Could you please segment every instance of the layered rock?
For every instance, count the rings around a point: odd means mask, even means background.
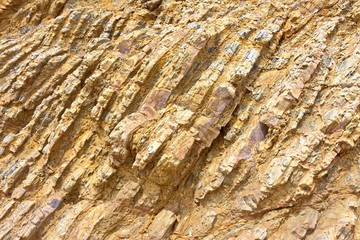
[[[0,5],[0,239],[281,239],[360,239],[360,155],[359,140],[360,68],[360,3],[355,0],[277,1],[257,0],[236,2],[228,0],[213,1],[139,0],[96,1],[48,0],[4,0]]]

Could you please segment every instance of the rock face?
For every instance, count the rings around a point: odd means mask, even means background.
[[[238,239],[310,239],[360,239],[360,63],[360,0],[254,0],[242,1],[220,0],[54,0],[1,0],[0,8],[0,239]]]

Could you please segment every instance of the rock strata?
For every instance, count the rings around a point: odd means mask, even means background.
[[[355,0],[252,0],[242,1],[220,0],[78,0],[1,0],[0,8],[0,239],[204,239],[208,240],[239,239],[259,240],[296,239],[360,239],[360,2]]]

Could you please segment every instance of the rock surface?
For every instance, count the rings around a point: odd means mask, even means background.
[[[78,0],[1,0],[0,8],[0,239],[234,239],[360,239],[360,113],[360,2],[356,0],[252,0],[242,1],[220,0]]]

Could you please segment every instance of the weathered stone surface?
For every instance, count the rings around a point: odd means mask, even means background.
[[[2,0],[0,7],[0,239],[204,239],[211,240],[234,239],[317,239],[360,239],[360,18],[360,2],[355,0],[251,0],[245,1],[217,0],[55,0]]]

